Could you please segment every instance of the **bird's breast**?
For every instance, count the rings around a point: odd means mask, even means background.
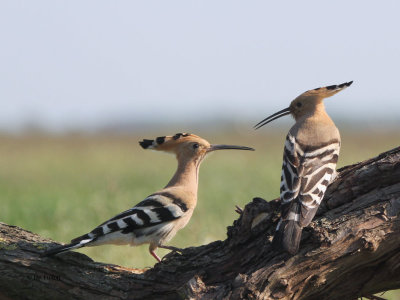
[[[340,143],[340,134],[337,128],[333,122],[320,122],[311,120],[307,120],[302,122],[297,123],[292,127],[290,131],[291,135],[295,137],[297,142],[303,145],[311,147],[316,147],[327,144],[335,142],[336,143]]]

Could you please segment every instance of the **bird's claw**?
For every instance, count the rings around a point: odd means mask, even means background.
[[[172,251],[168,253],[161,259],[163,260],[172,256],[176,253],[180,255],[183,255],[183,249],[171,246],[165,246],[161,247],[160,245],[160,248],[164,248],[165,249],[170,250]]]
[[[183,249],[171,246],[159,246],[159,248],[161,248],[169,250],[173,252],[176,252],[181,254],[183,253]]]
[[[171,247],[170,250],[175,253],[178,253],[182,255],[183,251],[183,249],[175,247]]]
[[[243,209],[237,205],[235,205],[235,212],[236,212],[241,215],[242,213],[243,215]]]

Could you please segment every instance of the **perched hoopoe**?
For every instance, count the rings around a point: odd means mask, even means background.
[[[298,251],[302,230],[306,226],[311,222],[323,198],[327,187],[336,175],[336,168],[341,142],[339,132],[334,123],[325,111],[323,99],[331,96],[351,85],[353,81],[337,85],[333,85],[306,91],[291,102],[290,106],[272,115],[255,125],[255,130],[276,119],[289,114],[293,116],[296,122],[294,126],[290,129],[285,141],[280,189],[280,197],[282,205],[281,218],[277,226],[273,242],[275,247],[281,247],[289,253],[294,254]]]
[[[173,136],[165,136],[150,140],[145,139],[139,143],[145,149],[150,149],[168,152],[175,154],[178,161],[178,168],[171,180],[163,189],[149,196],[132,208],[119,214],[100,225],[90,232],[72,240],[70,244],[60,246],[45,252],[44,256],[52,255],[62,252],[87,246],[95,246],[105,244],[129,244],[133,246],[146,243],[150,244],[149,249],[150,254],[160,262],[161,261],[155,252],[158,247],[176,251],[180,249],[165,245],[176,233],[186,225],[191,217],[197,202],[198,176],[199,166],[206,155],[212,151],[226,149],[255,150],[251,147],[228,145],[213,145],[198,136],[191,134],[179,133]]]

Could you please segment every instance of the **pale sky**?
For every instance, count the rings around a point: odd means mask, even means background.
[[[305,90],[355,80],[351,87],[325,102],[331,117],[349,120],[400,120],[399,88],[400,84],[400,1],[207,1],[173,0],[148,1],[31,1],[1,0],[0,5],[0,130],[15,128],[34,121],[48,128],[84,127],[117,121],[156,121],[218,119],[252,120],[256,123],[267,116],[288,106],[289,102]]]

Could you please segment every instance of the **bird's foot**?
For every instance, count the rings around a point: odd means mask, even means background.
[[[173,252],[177,252],[181,254],[182,254],[183,250],[183,249],[171,246],[169,246],[161,245],[157,247],[161,248],[173,251]]]
[[[167,254],[163,257],[163,260],[168,258],[172,256],[176,253],[179,253],[177,254],[182,255],[183,249],[171,246],[159,246],[159,248],[168,249],[166,250],[171,250],[171,252]]]
[[[159,262],[161,262],[161,260],[159,256],[153,251],[155,250],[149,250],[150,254]]]

